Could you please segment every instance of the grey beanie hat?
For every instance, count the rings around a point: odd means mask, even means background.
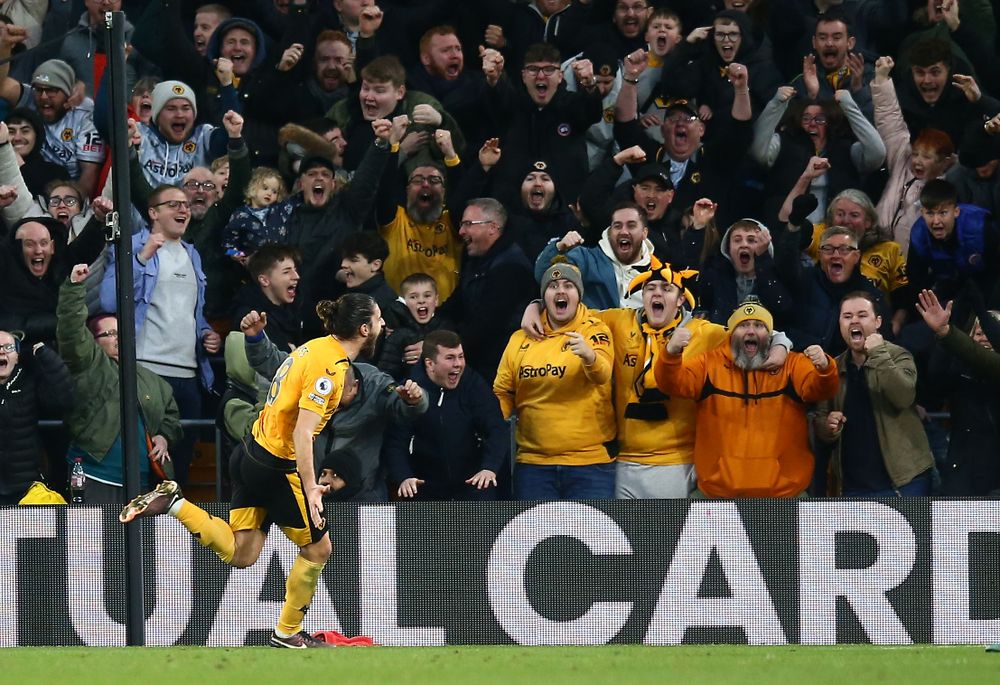
[[[552,264],[545,272],[540,282],[540,291],[543,298],[548,285],[554,280],[563,279],[570,281],[577,289],[582,301],[584,290],[581,272],[576,266],[568,262],[563,261]]]
[[[60,89],[69,96],[72,92],[76,79],[75,70],[66,62],[59,59],[51,59],[44,62],[37,67],[32,76],[31,84]]]
[[[186,100],[190,103],[196,117],[197,115],[197,105],[195,95],[192,89],[186,84],[180,81],[174,80],[162,81],[154,87],[151,94],[152,104],[152,120],[154,124],[158,116],[169,100],[180,98]]]

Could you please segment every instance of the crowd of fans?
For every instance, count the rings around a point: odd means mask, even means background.
[[[111,211],[131,217],[143,474],[187,483],[197,431],[179,420],[216,418],[231,444],[245,438],[289,351],[324,333],[315,305],[351,292],[372,296],[386,325],[376,344],[353,363],[338,412],[317,441],[317,471],[342,500],[799,496],[996,495],[1000,487],[1000,235],[994,218],[1000,205],[1000,6],[983,0],[481,0],[246,0],[205,4],[178,0],[6,0],[0,11],[0,213],[7,240],[0,256],[0,504],[17,504],[35,480],[63,483],[67,464],[79,458],[93,486],[88,501],[122,502],[122,443],[119,428],[115,257],[103,227]],[[109,142],[111,129],[104,12],[126,11],[130,207],[112,207]],[[41,418],[63,419],[62,431],[41,432]],[[402,390],[409,379],[424,387],[420,397]]]

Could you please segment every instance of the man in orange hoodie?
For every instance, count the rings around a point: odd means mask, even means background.
[[[710,498],[754,497],[795,497],[804,492],[812,479],[814,460],[809,446],[806,413],[807,404],[833,398],[838,391],[837,365],[817,344],[806,348],[803,353],[791,352],[781,368],[769,372],[761,369],[769,350],[773,316],[754,299],[741,303],[728,319],[729,343],[691,357],[681,357],[692,336],[684,327],[675,332],[653,368],[658,388],[669,396],[690,398],[697,401],[694,459],[699,491]]]

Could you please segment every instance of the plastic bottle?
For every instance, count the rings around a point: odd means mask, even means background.
[[[71,469],[69,480],[70,484],[71,504],[83,504],[85,501],[86,476],[83,470],[81,458],[75,458],[74,462]]]

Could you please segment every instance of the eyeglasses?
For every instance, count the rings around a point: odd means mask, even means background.
[[[543,66],[531,65],[524,67],[524,71],[531,76],[536,76],[540,73],[546,76],[551,76],[559,70],[559,67],[552,65]]]
[[[698,121],[698,117],[690,114],[682,114],[678,113],[666,118],[665,122],[674,124],[687,123],[691,123]]]
[[[496,222],[492,220],[464,220],[459,223],[460,228],[468,228],[472,226],[478,225],[489,224],[493,224]]]
[[[829,256],[835,253],[845,257],[858,250],[857,247],[846,245],[836,246],[828,245],[824,245],[819,248],[819,251],[823,254]]]
[[[16,351],[17,347],[15,343],[9,343],[0,345],[0,351],[10,354]]]
[[[214,190],[217,186],[213,181],[197,181],[191,180],[183,183],[183,188],[194,191],[200,190],[202,189],[208,191]]]
[[[74,207],[80,202],[79,199],[73,196],[56,196],[54,195],[49,197],[47,202],[49,207],[55,207],[62,203],[67,207]]]
[[[112,329],[93,335],[96,338],[117,338],[119,334],[118,330]]]
[[[813,116],[803,114],[801,118],[801,124],[808,124],[813,123],[819,125],[823,125],[827,123],[827,118],[825,115],[821,114]]]
[[[741,38],[741,32],[721,32],[715,31],[714,36],[715,40],[719,42],[727,42],[734,43]]]
[[[632,5],[628,5],[621,3],[616,5],[615,12],[624,13],[639,13],[648,9],[648,6],[644,3],[637,3]]]
[[[170,200],[158,203],[150,206],[154,207],[166,206],[171,209],[175,210],[182,207],[186,209],[190,207],[190,203],[186,200]]]
[[[432,175],[426,176],[421,174],[417,174],[409,177],[409,184],[422,185],[425,181],[433,186],[442,185],[443,183],[443,178],[438,175]]]

